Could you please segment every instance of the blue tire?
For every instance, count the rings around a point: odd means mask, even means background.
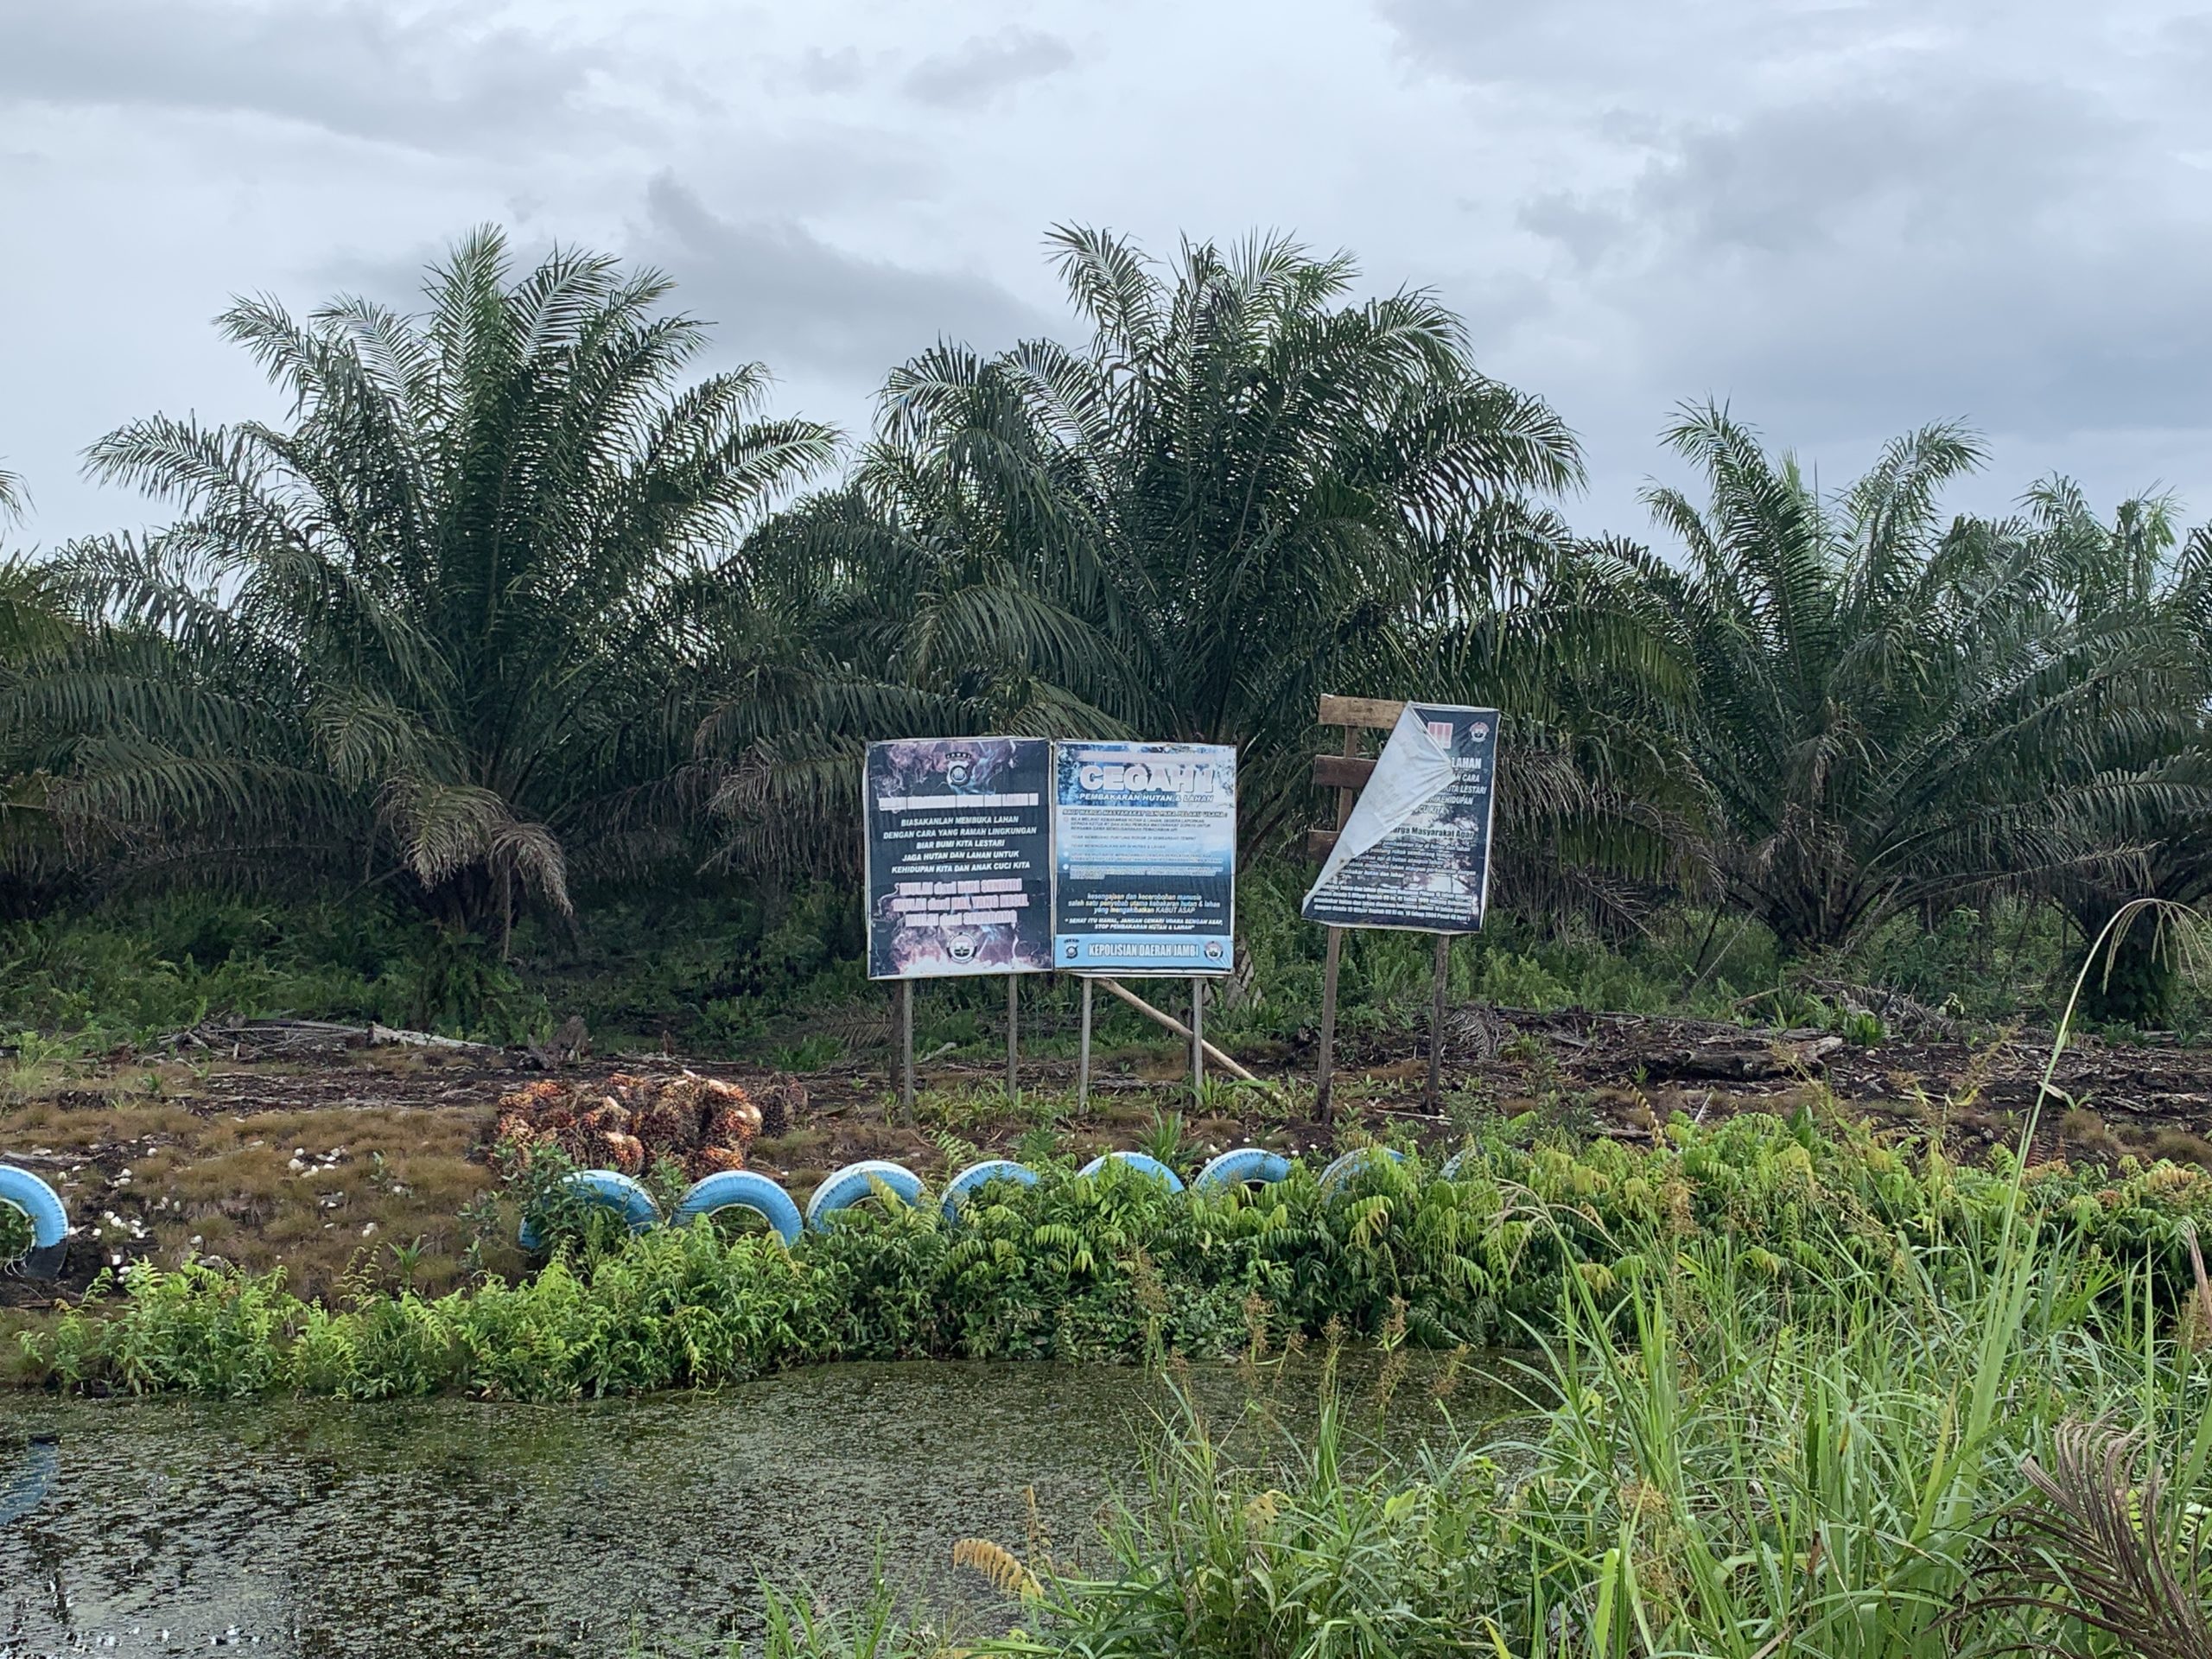
[[[1001,1180],[1033,1187],[1039,1180],[1037,1173],[1014,1160],[991,1158],[974,1164],[959,1173],[946,1185],[940,1205],[947,1219],[956,1218],[962,1205],[991,1184]]]
[[[1262,1147],[1244,1147],[1225,1152],[1211,1160],[1198,1174],[1192,1184],[1193,1190],[1206,1191],[1241,1186],[1251,1184],[1270,1185],[1287,1179],[1293,1166],[1287,1158]]]
[[[59,1275],[66,1253],[69,1230],[66,1207],[53,1186],[28,1171],[14,1166],[0,1165],[0,1202],[22,1211],[29,1219],[33,1229],[33,1248],[20,1263],[19,1270],[33,1277],[49,1278]]]
[[[1370,1146],[1356,1148],[1340,1156],[1325,1167],[1319,1179],[1319,1185],[1325,1193],[1332,1192],[1376,1159],[1386,1158],[1391,1162],[1403,1163],[1404,1154],[1394,1148]]]
[[[918,1205],[924,1194],[921,1179],[902,1166],[887,1160],[868,1160],[846,1166],[827,1177],[812,1195],[805,1210],[805,1225],[819,1231],[832,1214],[870,1197],[876,1184],[882,1185],[908,1205]]]
[[[1097,1175],[1111,1163],[1160,1182],[1173,1193],[1184,1191],[1184,1183],[1173,1169],[1153,1157],[1139,1152],[1118,1150],[1096,1157],[1077,1172],[1078,1178]]]
[[[688,1190],[672,1214],[672,1225],[683,1228],[696,1219],[732,1208],[748,1209],[762,1217],[787,1247],[796,1243],[803,1230],[804,1222],[796,1203],[783,1187],[767,1177],[751,1170],[714,1172],[696,1183]]]
[[[594,1169],[572,1173],[562,1184],[565,1192],[587,1205],[607,1209],[623,1216],[632,1233],[642,1232],[660,1224],[660,1211],[650,1194],[636,1179],[613,1170]],[[542,1239],[531,1217],[524,1217],[518,1237],[524,1249],[533,1251],[542,1247]]]

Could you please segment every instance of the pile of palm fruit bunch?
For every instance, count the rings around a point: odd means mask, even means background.
[[[666,1158],[680,1164],[690,1179],[746,1166],[748,1148],[763,1130],[765,1106],[778,1134],[786,1127],[793,1107],[804,1103],[803,1087],[777,1079],[764,1089],[760,1103],[737,1084],[685,1071],[671,1077],[614,1072],[601,1083],[538,1081],[500,1098],[495,1141],[525,1167],[537,1148],[556,1147],[578,1166],[608,1168],[635,1175]]]

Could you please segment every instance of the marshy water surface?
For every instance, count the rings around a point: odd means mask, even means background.
[[[386,1404],[62,1401],[0,1395],[0,1659],[68,1651],[171,1652],[230,1646],[300,1656],[450,1656],[622,1651],[632,1636],[685,1648],[756,1629],[761,1580],[807,1585],[837,1600],[861,1593],[880,1550],[889,1575],[933,1602],[962,1599],[947,1559],[954,1540],[978,1534],[1023,1548],[1035,1522],[1062,1544],[1084,1541],[1109,1488],[1128,1489],[1171,1399],[1163,1382],[1124,1367],[931,1363],[832,1365],[718,1392],[550,1408],[442,1401]],[[1222,1367],[1190,1372],[1190,1392],[1209,1415],[1236,1415],[1246,1392],[1239,1372]],[[1319,1368],[1271,1389],[1296,1414],[1313,1402]],[[1399,1420],[1430,1416],[1411,1382]]]

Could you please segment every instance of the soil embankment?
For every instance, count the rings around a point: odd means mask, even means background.
[[[21,1065],[0,1103],[0,1156],[40,1173],[62,1192],[80,1230],[61,1294],[79,1292],[101,1267],[145,1257],[172,1263],[192,1251],[257,1270],[281,1267],[300,1289],[341,1294],[349,1283],[444,1290],[479,1268],[520,1269],[488,1151],[501,1096],[549,1073],[580,1084],[613,1073],[694,1070],[753,1085],[768,1080],[763,1069],[651,1054],[601,1058],[365,1041],[365,1033],[272,1023],[211,1033],[156,1053],[118,1053],[96,1064]],[[1425,1108],[1423,1034],[1356,1038],[1339,1046],[1338,1109],[1368,1127],[1446,1141],[1484,1116],[1535,1112],[1571,1131],[1643,1138],[1677,1112],[1699,1118],[1834,1102],[1885,1126],[1936,1129],[1968,1157],[2017,1137],[2049,1054],[2047,1035],[1938,1032],[1861,1047],[1821,1032],[1766,1030],[1664,1017],[1464,1008],[1452,1014],[1442,1111]],[[861,1158],[892,1157],[934,1173],[951,1147],[1005,1152],[1048,1129],[1070,1154],[1135,1144],[1174,1111],[1191,1151],[1249,1142],[1300,1151],[1329,1144],[1334,1131],[1311,1119],[1311,1048],[1294,1043],[1242,1054],[1263,1077],[1291,1082],[1290,1104],[1258,1090],[1212,1091],[1206,1113],[1191,1111],[1176,1056],[1165,1049],[1100,1055],[1089,1109],[1074,1111],[1072,1063],[1060,1058],[1025,1063],[1022,1098],[1008,1102],[997,1066],[941,1059],[925,1065],[918,1122],[903,1126],[880,1063],[808,1073],[801,1106],[751,1147],[751,1163],[804,1197],[829,1171]],[[2063,1056],[2035,1150],[2037,1157],[2164,1157],[2212,1164],[2212,1050],[2083,1039]],[[57,1287],[0,1277],[0,1307],[50,1302]]]

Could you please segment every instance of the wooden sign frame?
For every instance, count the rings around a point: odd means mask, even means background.
[[[1397,725],[1406,702],[1323,695],[1319,700],[1317,724],[1343,728],[1342,753],[1317,755],[1313,772],[1316,785],[1336,790],[1335,828],[1309,830],[1305,842],[1307,857],[1324,863],[1334,848],[1360,794],[1376,770],[1376,759],[1360,755],[1360,734],[1364,731],[1389,732]],[[1332,1121],[1333,1052],[1344,928],[1327,926],[1317,1085],[1317,1114],[1324,1122]],[[1440,1078],[1452,934],[1434,934],[1429,1056],[1424,1099],[1433,1112],[1440,1104]]]

